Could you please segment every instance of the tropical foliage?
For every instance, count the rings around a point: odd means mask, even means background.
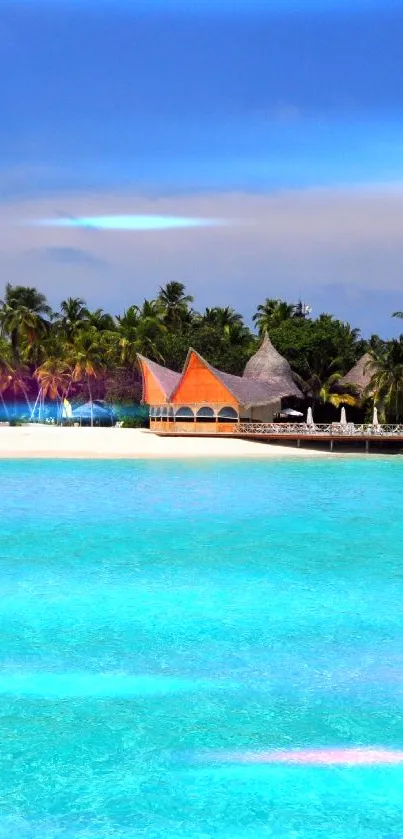
[[[299,384],[312,404],[334,410],[344,404],[354,407],[360,401],[358,395],[340,384],[341,378],[366,351],[372,355],[372,385],[365,397],[376,401],[386,417],[397,420],[403,417],[403,340],[385,341],[375,335],[368,341],[363,341],[358,330],[326,313],[312,318],[309,306],[301,302],[295,304],[269,297],[256,307],[251,328],[240,314],[231,307],[212,306],[199,313],[193,307],[193,298],[181,282],[171,282],[159,289],[155,299],[134,303],[118,316],[100,309],[91,310],[84,299],[67,297],[54,312],[44,295],[35,288],[6,285],[3,298],[0,302],[0,411],[7,415],[14,413],[18,404],[25,404],[25,412],[32,413],[34,405],[50,400],[60,406],[65,398],[91,402],[95,399],[125,402],[139,402],[141,390],[136,354],[142,354],[175,370],[182,368],[189,346],[194,347],[215,366],[233,374],[242,374],[247,361],[257,349],[261,335],[268,331],[275,347],[289,360]]]
[[[369,366],[372,375],[367,395],[379,406],[381,420],[389,419],[398,423],[403,420],[403,335],[397,340],[386,342],[380,349],[370,351],[371,359]]]

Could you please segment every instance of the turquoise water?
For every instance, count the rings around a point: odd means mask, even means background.
[[[403,834],[403,764],[359,766],[264,763],[261,756],[271,750],[373,748],[403,750],[403,520],[402,516],[403,460],[368,458],[263,463],[83,462],[0,462],[1,487],[0,576],[0,837],[24,839],[352,839],[396,839]]]

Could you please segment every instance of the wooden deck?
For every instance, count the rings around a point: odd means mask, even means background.
[[[294,424],[256,423],[241,423],[235,433],[220,433],[220,437],[278,444],[294,445],[298,448],[305,446],[311,448],[326,448],[331,451],[352,450],[370,452],[385,452],[403,453],[403,425],[385,426],[374,426],[370,425],[342,427],[338,424],[309,426],[303,423]],[[164,431],[156,432],[159,436],[192,437],[217,437],[217,432],[196,431],[192,429],[188,431]]]

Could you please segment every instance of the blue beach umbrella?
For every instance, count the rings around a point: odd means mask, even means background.
[[[116,420],[116,416],[113,409],[97,400],[93,402],[89,401],[83,405],[79,406],[72,411],[72,418],[81,421],[90,421],[112,425]]]

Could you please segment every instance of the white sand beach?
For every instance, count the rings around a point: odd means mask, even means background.
[[[286,457],[305,458],[328,456],[328,452],[316,451],[300,448],[247,441],[240,439],[213,437],[160,437],[146,430],[117,428],[61,427],[37,424],[18,427],[0,426],[0,459],[9,458],[80,458],[84,459],[121,458],[137,459],[156,458],[261,458],[265,459]]]

